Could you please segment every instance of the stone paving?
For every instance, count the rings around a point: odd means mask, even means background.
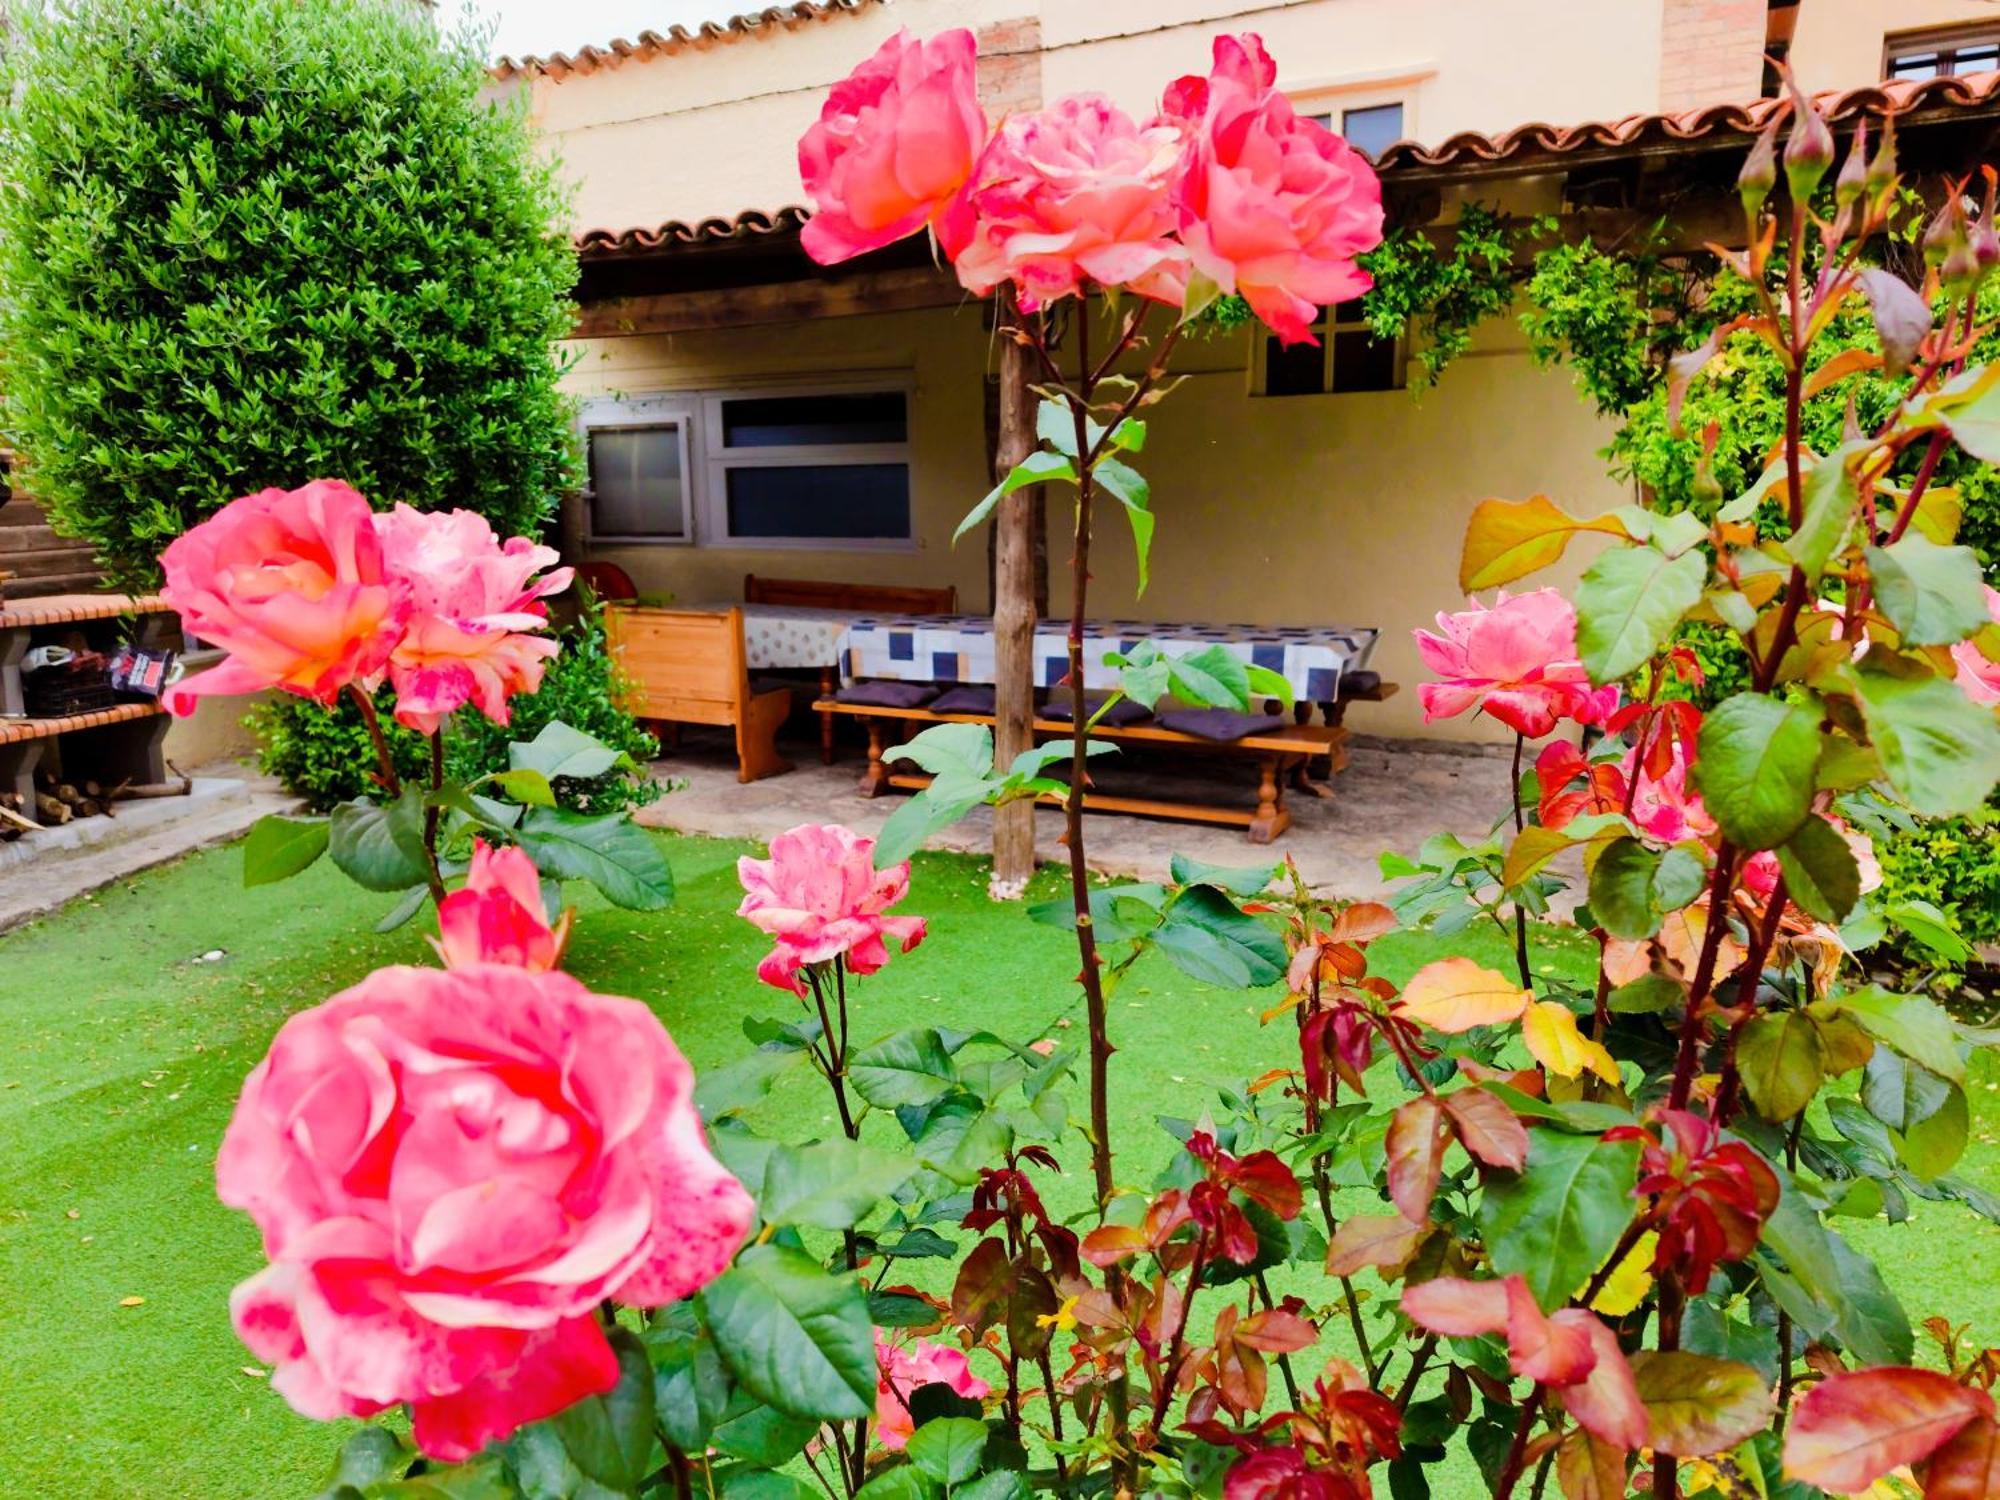
[[[1290,854],[1311,882],[1329,895],[1354,898],[1383,892],[1376,857],[1386,848],[1412,855],[1432,833],[1447,829],[1466,837],[1483,836],[1507,802],[1508,764],[1504,757],[1476,748],[1356,737],[1350,767],[1335,779],[1333,798],[1288,792],[1293,826],[1264,849],[1249,843],[1240,829],[1124,816],[1086,815],[1085,845],[1090,866],[1120,878],[1164,879],[1175,851],[1211,863],[1242,865]],[[877,831],[905,793],[869,800],[855,794],[865,757],[859,746],[843,745],[842,756],[831,768],[820,763],[815,746],[793,739],[781,744],[797,769],[745,786],[735,781],[735,760],[723,733],[686,731],[680,749],[652,765],[656,778],[685,782],[639,813],[641,823],[682,832],[763,840],[804,821],[837,821],[867,833]],[[1136,778],[1157,793],[1222,801],[1234,795],[1253,805],[1256,772],[1246,763],[1176,759]],[[929,847],[974,853],[990,853],[991,813],[982,807],[935,839]],[[1061,858],[1061,812],[1043,807],[1037,811],[1037,852],[1044,862]]]

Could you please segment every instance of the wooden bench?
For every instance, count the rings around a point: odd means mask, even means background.
[[[623,706],[637,718],[669,724],[725,725],[734,728],[740,782],[748,783],[792,768],[776,751],[775,736],[791,708],[789,692],[752,693],[746,667],[741,609],[694,611],[613,603],[603,610],[608,649],[625,680]]]
[[[956,586],[930,587],[867,584],[832,581],[769,578],[750,574],[744,580],[745,604],[814,608],[884,615],[949,615],[957,612]],[[835,760],[835,720],[832,714],[821,712],[821,759],[830,766]],[[829,698],[838,686],[838,667],[829,664],[820,670],[820,696]]]
[[[1288,828],[1292,818],[1284,803],[1285,780],[1314,757],[1327,756],[1331,774],[1346,767],[1348,730],[1342,725],[1295,724],[1229,741],[1212,740],[1147,723],[1119,727],[1101,726],[1090,730],[1090,738],[1106,742],[1225,759],[1252,759],[1259,769],[1255,809],[1204,802],[1127,797],[1086,790],[1085,809],[1242,827],[1253,844],[1269,844]],[[869,763],[859,785],[860,795],[876,798],[891,788],[921,788],[930,782],[928,775],[892,771],[889,764],[899,758],[900,745],[890,742],[890,728],[963,721],[993,726],[993,714],[949,713],[843,703],[828,697],[814,705],[822,714],[845,714],[861,720],[869,735]],[[1032,729],[1038,742],[1070,738],[1070,722],[1037,716]],[[1061,799],[1047,793],[1042,801],[1057,806]]]

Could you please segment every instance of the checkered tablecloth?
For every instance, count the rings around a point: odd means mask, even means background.
[[[1185,655],[1219,644],[1250,663],[1284,675],[1297,699],[1317,703],[1336,699],[1342,672],[1365,668],[1380,633],[1367,627],[1271,627],[1233,624],[1199,625],[1119,620],[1090,622],[1084,644],[1085,686],[1102,691],[1115,686],[1119,672],[1102,661],[1109,651],[1129,651],[1143,640],[1155,640],[1168,655]],[[841,642],[839,662],[844,681],[866,678],[991,684],[995,679],[993,626],[990,617],[976,616],[852,617]],[[1053,686],[1068,673],[1067,629],[1052,620],[1037,630],[1032,647],[1037,685]]]

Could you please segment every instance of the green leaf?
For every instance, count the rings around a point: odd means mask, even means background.
[[[1957,1049],[1955,1028],[1948,1014],[1928,997],[1897,995],[1876,984],[1834,998],[1833,1008],[1851,1017],[1874,1038],[1935,1073],[1954,1082],[1963,1082],[1964,1068]]]
[[[1242,912],[1223,893],[1210,886],[1190,887],[1169,909],[1154,938],[1159,948],[1180,970],[1199,980],[1227,988],[1253,988],[1275,983],[1286,972],[1287,956],[1281,937],[1254,917]]]
[[[1241,899],[1256,896],[1268,888],[1283,867],[1281,862],[1245,867],[1234,867],[1209,864],[1175,852],[1170,857],[1170,878],[1176,886],[1210,885]]]
[[[1137,417],[1127,417],[1118,423],[1110,433],[1110,445],[1122,451],[1138,452],[1143,450],[1148,434],[1147,422]]]
[[[695,1104],[703,1119],[709,1121],[741,1111],[765,1097],[776,1078],[798,1064],[806,1054],[794,1048],[760,1048],[718,1068],[703,1069],[698,1076],[695,1089]]]
[[[971,1418],[947,1417],[927,1422],[910,1436],[905,1451],[910,1463],[936,1481],[949,1485],[964,1483],[977,1473],[988,1435],[984,1424]]]
[[[750,1394],[790,1415],[823,1420],[863,1417],[873,1409],[878,1374],[864,1291],[852,1276],[831,1276],[804,1252],[767,1242],[742,1251],[735,1266],[699,1293],[700,1308],[731,1371]]]
[[[1077,481],[1077,472],[1070,459],[1056,453],[1038,451],[1031,454],[1013,469],[967,513],[953,533],[952,545],[968,532],[986,521],[1004,497],[1026,487],[1050,481]]]
[[[1800,1011],[1762,1013],[1745,1026],[1738,1042],[1736,1057],[1740,1079],[1758,1113],[1770,1121],[1786,1121],[1799,1113],[1811,1100],[1823,1082],[1825,1059],[1819,1031],[1811,1017]]]
[[[389,912],[374,924],[373,931],[382,934],[394,931],[412,919],[430,897],[429,886],[420,884],[405,891]]]
[[[1849,443],[1812,466],[1804,476],[1802,488],[1802,522],[1785,544],[1786,553],[1816,585],[1831,559],[1840,551],[1853,525],[1859,496],[1848,461],[1858,446]]]
[[[1647,974],[1612,990],[1607,999],[1608,1010],[1616,1014],[1657,1014],[1685,1001],[1687,989],[1680,981],[1658,974]]]
[[[400,1435],[385,1427],[369,1425],[358,1430],[340,1446],[327,1486],[330,1491],[345,1486],[364,1488],[385,1479],[399,1478],[416,1455]]]
[[[1197,268],[1190,271],[1180,322],[1183,325],[1193,322],[1225,295],[1222,287],[1212,278]]]
[[[1011,1470],[998,1470],[980,1476],[963,1485],[953,1488],[953,1500],[1029,1500],[1033,1493],[1022,1476]]]
[[[880,1329],[927,1327],[936,1324],[939,1315],[937,1309],[923,1297],[901,1292],[872,1291],[867,1295],[871,1322]]]
[[[1633,1217],[1639,1148],[1635,1141],[1605,1142],[1600,1138],[1536,1126],[1529,1128],[1530,1146],[1526,1170],[1515,1174],[1491,1172],[1479,1210],[1481,1234],[1496,1273],[1522,1274],[1542,1307],[1551,1311],[1565,1304],[1603,1263]]]
[[[490,774],[486,780],[514,802],[529,806],[552,807],[558,805],[548,778],[539,771],[527,768],[519,768]]]
[[[621,1326],[607,1334],[619,1365],[619,1381],[610,1391],[582,1398],[551,1419],[572,1461],[586,1477],[617,1493],[633,1493],[649,1472],[654,1443],[654,1370],[637,1336]]]
[[[515,838],[540,871],[549,876],[587,880],[615,905],[634,910],[657,910],[669,904],[675,895],[671,872],[660,846],[623,811],[592,817],[560,808],[532,808],[515,831]]]
[[[734,1466],[713,1472],[720,1500],[822,1500],[822,1492],[804,1481],[788,1474],[757,1468]]]
[[[1671,559],[1651,547],[1615,547],[1602,554],[1585,573],[1574,594],[1578,618],[1577,640],[1580,657],[1592,681],[1604,684],[1629,675],[1657,652],[1681,617],[1699,601],[1707,574],[1707,559],[1697,550]]]
[[[1691,774],[1705,805],[1726,836],[1740,848],[1753,851],[1776,847],[1797,832],[1810,814],[1820,747],[1819,711],[1756,693],[1742,693],[1725,700],[1701,720],[1697,758]]]
[[[1059,455],[1075,460],[1081,456],[1076,437],[1075,413],[1067,401],[1059,397],[1047,396],[1038,404],[1036,414],[1036,439]],[[1085,444],[1091,444],[1102,430],[1101,426],[1086,417]]]
[[[377,804],[361,797],[333,809],[329,826],[329,851],[336,865],[358,884],[372,891],[402,893],[412,886],[427,883],[428,874],[423,841],[424,793],[413,785],[391,803]]]
[[[884,1469],[855,1492],[855,1500],[935,1500],[943,1494],[941,1487],[926,1474],[908,1463]]]
[[[300,819],[276,814],[263,817],[251,829],[244,843],[243,881],[246,887],[277,882],[298,874],[315,862],[328,847],[330,840],[330,825],[326,819]]]
[[[1880,754],[1885,776],[1916,812],[1935,817],[1969,814],[1982,806],[2000,776],[2000,727],[1990,710],[1975,704],[1952,681],[1895,677],[1880,672],[1858,671],[1852,675],[1871,741]]]
[[[1930,902],[1908,898],[1883,903],[1881,916],[1947,962],[1962,963],[1972,958],[1974,951],[1940,910]]]
[[[1120,501],[1131,528],[1136,554],[1137,594],[1143,596],[1149,582],[1149,553],[1156,519],[1149,508],[1150,498],[1149,487],[1142,476],[1118,460],[1107,457],[1098,460],[1092,475],[1102,488]]]
[[[682,1302],[658,1315],[660,1320],[641,1334],[654,1368],[654,1400],[656,1417],[665,1439],[684,1454],[702,1454],[728,1408],[733,1387],[722,1357],[693,1313],[692,1305]]]
[[[893,1034],[853,1053],[847,1063],[847,1076],[866,1102],[880,1108],[929,1103],[951,1090],[956,1085],[957,1071],[935,1028],[914,1028]]]
[[[1788,897],[1803,910],[1819,920],[1836,924],[1844,921],[1860,899],[1860,872],[1856,858],[1846,839],[1822,817],[1811,816],[1777,851]]]
[[[1978,555],[1967,546],[1941,546],[1913,531],[1886,547],[1868,547],[1866,555],[1878,603],[1906,645],[1951,645],[1981,630],[1988,622],[1983,593],[1984,579]]]
[[[884,824],[875,841],[874,864],[879,871],[903,863],[919,851],[932,835],[961,820],[974,808],[985,803],[990,784],[984,781],[968,784],[959,779],[940,776],[897,807]]]
[[[721,1421],[716,1425],[713,1436],[714,1445],[726,1453],[768,1468],[787,1463],[805,1448],[819,1430],[818,1421],[787,1414],[739,1390],[733,1394]]]
[[[1248,669],[1244,660],[1218,643],[1184,655],[1167,657],[1170,687],[1175,696],[1197,706],[1225,708],[1244,713],[1250,709]]]
[[[1945,386],[1926,404],[1941,409],[1943,423],[1959,446],[1975,457],[1989,464],[2000,464],[2000,377],[2000,366],[1974,366]],[[1970,399],[1963,399],[1965,392],[1970,392]]]
[[[1701,892],[1705,871],[1699,860],[1680,847],[1658,852],[1638,839],[1622,836],[1612,840],[1599,855],[1590,875],[1588,900],[1591,912],[1611,936],[1632,940],[1648,938],[1659,931],[1663,914],[1687,905]]]
[[[919,1157],[928,1166],[963,1187],[976,1182],[980,1171],[1002,1157],[1012,1143],[1013,1133],[1001,1112],[989,1110],[983,1101],[970,1094],[962,1093],[947,1097],[925,1111],[911,1106],[897,1112]],[[917,1119],[916,1128],[911,1130],[911,1119]]]
[[[1905,1364],[1913,1357],[1914,1339],[1907,1317],[1870,1262],[1857,1255],[1815,1217],[1789,1173],[1775,1165],[1781,1184],[1780,1202],[1764,1224],[1758,1256],[1775,1255],[1783,1264],[1785,1276],[1766,1271],[1762,1279],[1775,1298],[1804,1330],[1819,1338],[1831,1333],[1863,1364]]]
[[[806,1146],[778,1145],[768,1159],[758,1210],[767,1224],[837,1230],[850,1229],[914,1173],[917,1164],[907,1156],[880,1151],[841,1137]]]
[[[1689,1459],[1721,1453],[1765,1430],[1775,1413],[1775,1399],[1764,1378],[1747,1364],[1681,1351],[1642,1350],[1630,1356],[1631,1371],[1640,1399],[1646,1407],[1653,1446],[1660,1451]]]
[[[617,769],[636,770],[636,766],[626,754],[561,721],[551,721],[532,741],[509,743],[508,752],[510,770],[539,773],[549,783],[561,778],[592,781]]]

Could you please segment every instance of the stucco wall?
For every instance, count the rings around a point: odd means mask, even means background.
[[[1808,0],[1801,6],[1789,60],[1803,87],[1813,90],[1853,86],[1879,78],[1885,39],[1890,34],[1958,24],[2000,22],[2000,8],[1986,0]]]
[[[1357,712],[1353,724],[1365,732],[1495,739],[1484,720],[1423,726],[1413,687],[1422,679],[1408,633],[1438,610],[1457,606],[1456,565],[1463,522],[1479,498],[1544,493],[1580,508],[1600,508],[1626,499],[1594,455],[1609,436],[1559,373],[1534,370],[1509,325],[1495,322],[1435,391],[1268,398],[1249,395],[1249,335],[1192,345],[1174,365],[1193,376],[1153,412],[1150,443],[1139,464],[1152,483],[1159,523],[1148,595],[1135,601],[1132,548],[1120,516],[1105,516],[1093,554],[1092,613],[1159,619],[1379,625],[1385,633],[1374,663],[1406,690],[1391,703]],[[987,607],[984,534],[950,548],[952,529],[986,488],[982,373],[990,353],[979,307],[845,319],[716,334],[606,340],[587,346],[572,383],[585,394],[735,386],[748,380],[880,370],[914,373],[911,440],[917,548],[907,553],[643,546],[593,550],[625,567],[645,591],[670,591],[683,602],[739,599],[745,572],[877,582],[956,583],[964,608]],[[1068,508],[1059,495],[1051,514],[1052,585],[1066,589]]]

